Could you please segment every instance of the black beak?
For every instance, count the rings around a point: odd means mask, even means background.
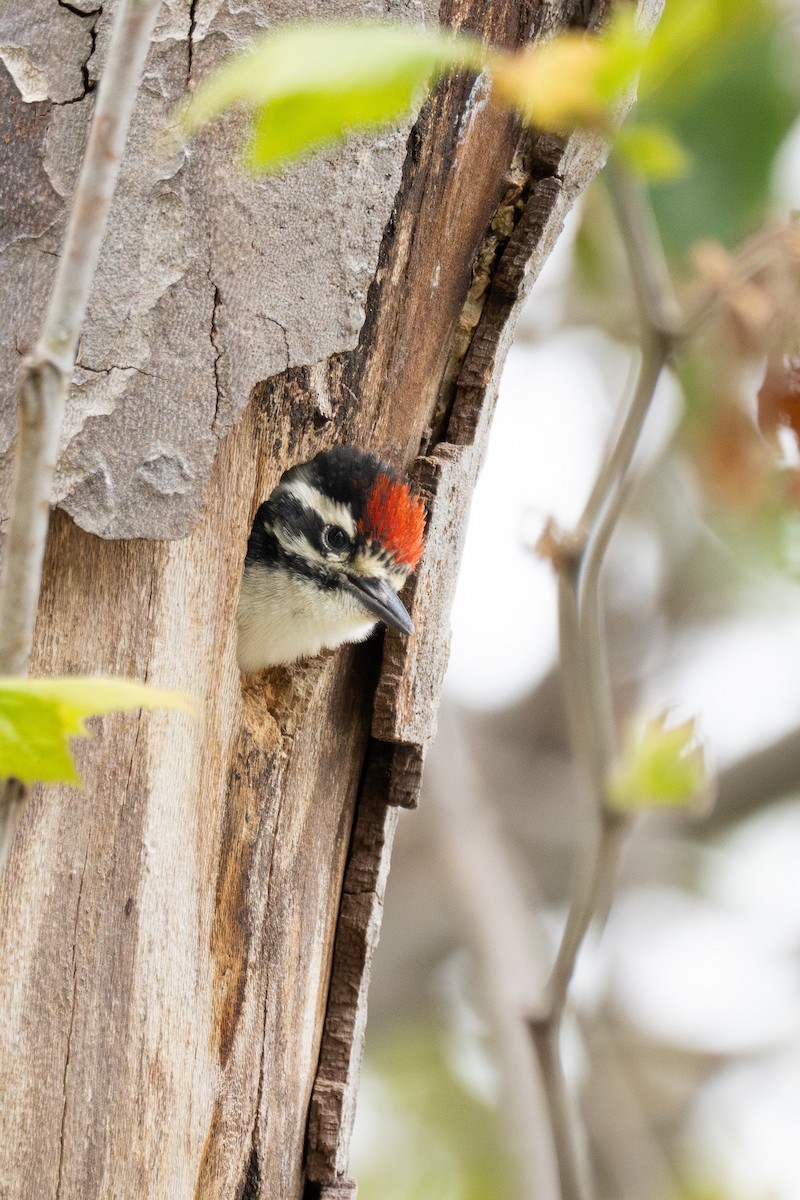
[[[348,577],[347,585],[365,608],[391,628],[406,635],[414,634],[415,630],[408,612],[391,586],[386,582],[373,578]]]

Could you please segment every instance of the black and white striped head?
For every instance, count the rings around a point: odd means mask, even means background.
[[[413,633],[412,621],[397,595],[422,554],[425,508],[406,483],[378,458],[350,446],[340,446],[286,471],[267,501],[259,507],[248,544],[244,580],[239,606],[239,661],[243,671],[283,662],[366,636],[378,620],[405,634]]]

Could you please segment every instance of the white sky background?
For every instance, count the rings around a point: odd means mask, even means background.
[[[741,1056],[700,1091],[685,1136],[685,1151],[700,1173],[732,1200],[800,1200],[800,959],[800,803],[791,802],[753,818],[708,853],[708,870],[697,892],[652,888],[625,895],[616,905],[600,952],[614,1000],[652,1036],[667,1043]],[[567,269],[577,220],[574,213],[534,291],[525,322],[537,328],[538,340],[514,346],[509,356],[484,470],[475,493],[453,616],[453,644],[445,694],[472,708],[499,708],[524,696],[551,667],[557,654],[555,581],[551,567],[529,550],[549,513],[569,528],[581,509],[612,418],[612,404],[625,386],[631,366],[629,353],[593,329],[557,330],[559,288]],[[722,766],[800,725],[800,591],[774,602],[765,594],[748,611],[676,646],[667,671],[649,683],[647,701],[657,709],[670,702],[698,715],[714,759]],[[779,162],[775,187],[783,208],[800,208],[800,127],[798,123]],[[658,398],[650,445],[665,444],[680,402],[669,379]]]

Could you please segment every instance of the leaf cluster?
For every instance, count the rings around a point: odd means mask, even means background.
[[[619,5],[600,37],[569,29],[548,42],[511,53],[489,48],[470,35],[387,22],[327,23],[283,26],[257,43],[249,51],[225,61],[193,94],[179,113],[179,128],[188,135],[234,106],[252,113],[251,137],[245,154],[250,167],[271,172],[354,131],[390,126],[414,108],[434,82],[454,68],[486,73],[492,82],[492,102],[516,109],[525,119],[538,127],[566,133],[575,128],[589,128],[613,137],[619,98],[639,80],[649,95],[674,75],[677,60],[695,54],[720,23],[720,4],[715,0],[698,0],[692,5],[670,0],[679,14],[651,39],[638,25],[632,5]],[[643,172],[662,177],[683,169],[686,159],[665,128],[643,125],[620,140],[619,150]]]

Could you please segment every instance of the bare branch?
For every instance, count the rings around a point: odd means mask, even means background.
[[[539,1063],[547,1100],[560,1182],[561,1200],[593,1200],[594,1190],[585,1147],[580,1140],[581,1125],[576,1116],[574,1103],[565,1076],[559,1046],[560,1026],[546,1019],[530,1021],[530,1028]]]
[[[71,382],[80,335],[139,82],[161,0],[122,0],[114,24],[107,63],[102,77],[82,168],[77,182],[70,218],[47,313],[35,348],[22,364],[18,387],[18,433],[11,511],[0,590],[0,674],[22,675],[28,671],[39,598],[43,562],[49,524],[49,506],[68,390]],[[2,870],[24,798],[24,789],[14,780],[0,784],[0,866]]]
[[[600,821],[599,835],[585,868],[579,875],[549,983],[547,1010],[531,1019],[530,1028],[546,1090],[563,1200],[590,1200],[593,1189],[560,1056],[560,1035],[571,981],[579,952],[593,919],[605,908],[621,851],[633,821],[612,813],[605,807],[605,780],[618,748],[605,633],[601,580],[607,551],[632,487],[631,466],[658,382],[678,337],[683,319],[671,293],[667,266],[648,205],[630,177],[614,162],[608,168],[609,185],[642,317],[642,354],[636,388],[616,436],[606,454],[576,529],[564,536],[558,558],[560,633],[562,679],[576,753],[591,781]]]
[[[582,689],[587,722],[592,726],[595,745],[591,776],[596,793],[601,794],[608,768],[616,752],[616,736],[612,694],[607,657],[601,579],[608,548],[632,489],[631,463],[668,353],[668,341],[657,334],[648,339],[644,345],[636,389],[617,439],[599,475],[607,478],[607,490],[602,501],[598,496],[597,507],[580,565],[577,620],[580,658],[583,665]],[[594,502],[591,497],[586,512]]]
[[[0,603],[0,674],[24,674],[28,668],[40,588],[43,557],[49,522],[49,501],[63,421],[65,402],[73,371],[77,347],[138,86],[161,0],[123,0],[116,16],[106,65],[101,82],[83,164],[77,183],[68,228],[48,309],[37,344],[22,366],[18,388],[19,426],[11,516],[7,540]]]
[[[612,153],[606,166],[605,177],[617,222],[625,247],[635,295],[639,306],[643,328],[673,340],[683,329],[683,315],[673,295],[671,279],[655,219],[649,204],[639,186],[630,174]]]
[[[586,869],[581,875],[580,882],[572,901],[549,984],[549,1022],[559,1028],[566,1004],[568,988],[573,975],[578,954],[595,915],[604,908],[604,902],[631,824],[630,820],[614,814],[603,813],[599,838]]]
[[[522,1014],[541,1003],[546,977],[544,944],[528,914],[515,877],[515,864],[479,793],[467,745],[456,743],[457,731],[444,709],[439,730],[439,754],[431,756],[426,773],[426,783],[441,857],[474,961],[484,1008],[490,1022],[502,1078],[500,1096],[520,1200],[557,1200],[556,1174],[548,1140],[545,1101]]]

